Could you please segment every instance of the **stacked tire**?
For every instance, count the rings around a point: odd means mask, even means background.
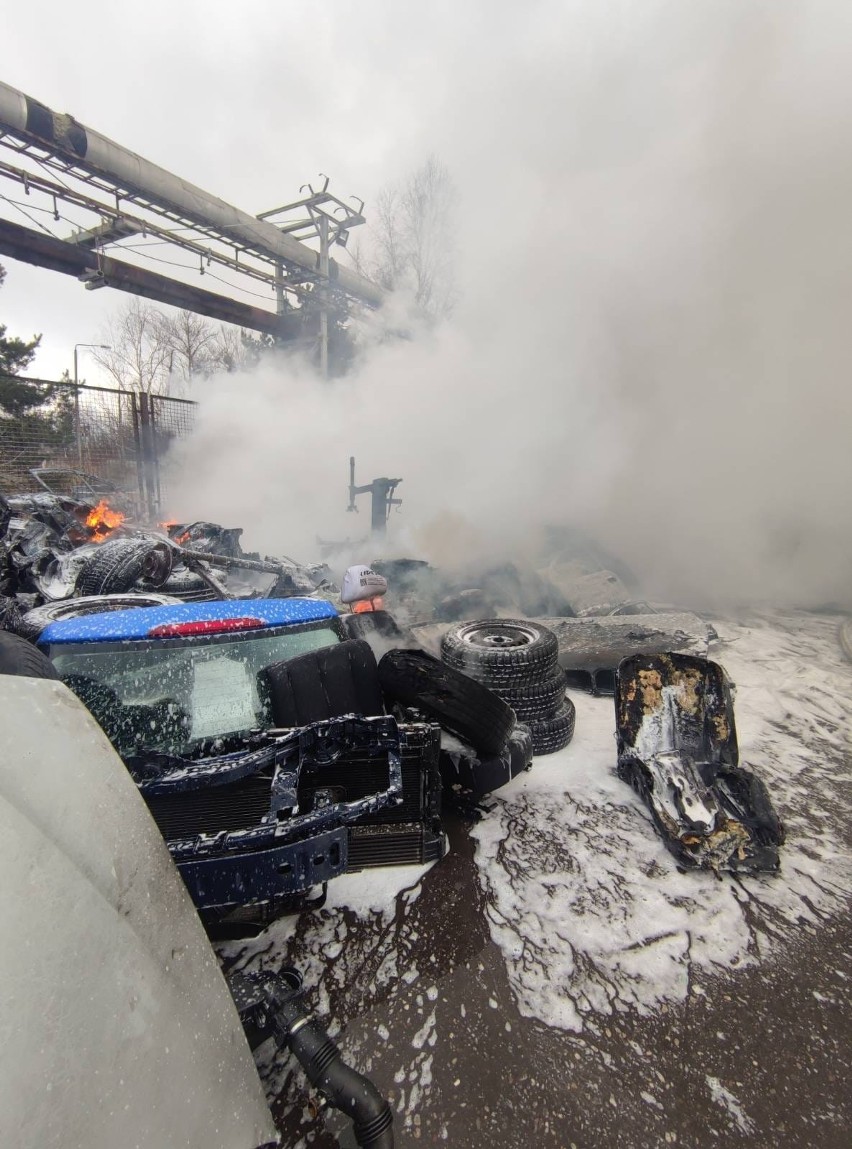
[[[456,624],[444,635],[441,648],[442,661],[491,689],[515,711],[519,722],[529,727],[532,733],[533,749],[536,755],[552,753],[566,746],[574,735],[575,709],[565,693],[565,675],[558,663],[558,642],[554,633],[538,623],[512,619],[487,619]]]

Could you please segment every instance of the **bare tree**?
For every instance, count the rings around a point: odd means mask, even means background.
[[[402,191],[402,207],[404,247],[414,278],[416,300],[425,312],[434,318],[446,316],[451,313],[455,303],[454,265],[455,261],[454,211],[457,197],[449,172],[435,157],[430,157],[413,175]]]
[[[256,366],[263,354],[275,346],[275,340],[270,336],[252,334],[244,329],[221,323],[218,332],[214,333],[207,352],[207,365],[204,373],[210,374],[217,371],[232,372],[251,369]]]
[[[456,301],[455,272],[455,234],[454,219],[457,193],[448,169],[435,156],[430,156],[408,179],[383,189],[377,198],[375,217],[366,253],[358,247],[353,253],[356,267],[388,290],[409,286],[423,312],[433,320],[450,316]]]
[[[104,342],[109,344],[109,348],[93,352],[95,359],[113,378],[122,389],[153,394],[161,393],[167,389],[170,348],[162,336],[163,314],[142,298],[133,296],[108,323],[104,335]]]
[[[109,323],[104,334],[104,342],[111,344],[109,350],[97,350],[95,357],[122,389],[156,394],[166,394],[187,391],[190,380],[223,371],[231,372],[255,366],[261,354],[273,341],[224,323],[217,326],[194,312],[183,310],[168,314],[134,296]]]
[[[399,187],[389,187],[382,190],[377,197],[376,212],[375,240],[377,248],[374,272],[374,276],[386,290],[392,290],[401,283],[406,269],[407,260],[403,235],[400,205],[401,193]]]
[[[160,314],[158,330],[159,337],[168,349],[168,373],[170,380],[180,379],[189,381],[195,375],[209,373],[217,336],[214,326],[201,316],[191,311],[182,310],[170,315]]]

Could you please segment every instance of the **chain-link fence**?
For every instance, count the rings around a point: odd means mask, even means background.
[[[191,401],[94,386],[0,375],[0,493],[13,494],[48,488],[59,493],[88,500],[93,492],[119,494],[139,516],[157,516],[161,503],[160,462],[174,440],[188,435],[192,430],[196,405]]]

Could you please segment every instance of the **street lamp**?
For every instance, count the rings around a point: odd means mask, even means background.
[[[74,345],[73,357],[74,367],[75,402],[75,417],[76,439],[79,471],[83,471],[79,392],[78,371],[78,348],[112,349],[110,345],[78,343]]]

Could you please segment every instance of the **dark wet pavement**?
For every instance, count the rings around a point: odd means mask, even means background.
[[[594,1147],[727,1146],[844,1149],[852,1143],[852,883],[848,882],[852,829],[852,760],[850,756],[851,672],[836,648],[834,620],[791,618],[731,625],[722,661],[735,671],[741,754],[765,776],[789,831],[780,876],[736,880],[677,873],[631,790],[611,775],[611,704],[578,697],[578,746],[562,760],[544,760],[489,813],[491,862],[459,819],[449,820],[450,853],[424,875],[402,876],[395,905],[379,891],[374,909],[339,904],[274,925],[253,943],[223,948],[226,965],[297,965],[305,975],[308,1003],[329,1026],[348,1061],[371,1077],[394,1106],[397,1147],[449,1144],[457,1149]],[[260,1070],[288,1149],[354,1144],[339,1114],[314,1114],[302,1071],[267,1045]],[[520,1015],[518,986],[536,985],[542,969],[559,986],[568,953],[575,965],[564,997],[577,1007],[575,1031],[549,1024],[548,1002],[565,1003],[557,994],[531,996],[534,1016]],[[520,957],[506,949],[505,936],[528,938],[530,924],[539,934]],[[496,925],[505,932],[502,950],[491,937]],[[559,886],[547,885],[549,871],[558,871]]]
[[[337,1039],[348,1059],[369,1075],[395,1106],[397,1146],[446,1144],[467,1149],[494,1144],[515,1147],[774,1145],[847,1149],[852,1127],[852,928],[848,916],[790,930],[789,943],[775,958],[725,976],[710,977],[702,970],[684,1003],[664,1005],[645,1018],[632,1011],[592,1019],[580,1035],[519,1016],[501,952],[491,941],[471,842],[461,824],[453,824],[451,854],[425,876],[421,893],[385,930],[383,945],[369,922],[351,917],[347,950],[362,955],[359,969],[346,960],[346,978],[331,984],[322,1012],[341,1023]],[[308,1116],[309,1089],[300,1073],[292,1074],[282,1061],[277,1115],[286,1143],[330,1149],[338,1142],[326,1129],[346,1130],[338,1115]],[[418,971],[409,982],[402,976],[378,986],[376,964],[386,960],[389,947],[398,947],[400,971]],[[299,932],[288,948],[288,959],[300,964]]]

